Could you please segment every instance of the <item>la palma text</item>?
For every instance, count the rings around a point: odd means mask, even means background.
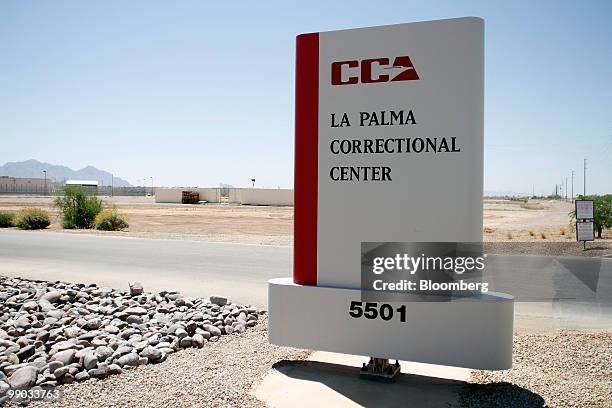
[[[373,154],[401,154],[420,153],[441,154],[462,152],[455,137],[399,137],[386,138],[339,139],[332,139],[330,143],[330,150],[333,155]],[[417,124],[413,110],[384,110],[371,112],[361,111],[351,120],[351,116],[347,113],[330,113],[331,128],[342,128],[351,127],[353,122],[360,127],[399,126],[408,126]],[[330,169],[330,178],[334,181],[381,181],[392,181],[391,167],[385,166],[335,166]]]

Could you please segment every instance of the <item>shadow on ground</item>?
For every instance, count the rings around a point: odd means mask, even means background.
[[[351,402],[364,407],[527,407],[545,407],[545,402],[541,396],[517,385],[506,383],[472,384],[461,381],[407,374],[401,374],[394,384],[388,384],[358,379],[359,369],[355,367],[314,361],[300,361],[284,360],[274,364],[273,368],[290,379],[317,383],[334,391],[328,398],[319,399],[318,402],[332,403],[346,405]],[[294,393],[293,386],[290,394],[294,397],[296,401],[289,401],[286,394],[282,405],[297,407],[311,403],[315,388],[301,385],[305,383],[295,382],[296,387],[302,387]]]

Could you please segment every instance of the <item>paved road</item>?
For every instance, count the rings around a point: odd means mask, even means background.
[[[238,302],[267,308],[267,279],[292,275],[292,248],[194,241],[151,239],[39,231],[0,230],[0,275],[22,277],[45,280],[59,280],[88,283],[93,282],[105,286],[127,289],[129,281],[140,280],[148,292],[171,288],[190,296],[206,296],[216,293],[222,294]],[[605,294],[606,302],[581,301],[559,302],[517,302],[515,306],[515,327],[538,330],[563,327],[568,328],[612,329],[612,259],[603,260],[598,280],[598,293]],[[538,266],[538,257],[533,257],[531,262],[526,257],[502,256],[497,259],[505,270],[520,272],[523,277],[528,270],[538,270],[537,276],[544,279],[523,278],[517,280],[529,287],[552,287],[559,275],[547,275],[544,268]],[[563,275],[562,288],[574,293],[587,287],[580,279],[568,273]],[[589,262],[589,258],[567,257],[568,261],[580,263]],[[505,274],[510,277],[518,275]]]
[[[259,307],[267,307],[267,279],[290,276],[292,272],[292,248],[193,241],[151,239],[49,232],[45,231],[23,231],[5,230],[0,232],[0,275],[47,280],[61,280],[86,283],[95,282],[104,286],[127,289],[129,281],[140,280],[147,291],[152,291],[171,288],[191,296],[207,296],[214,293],[224,294],[237,302],[250,303]]]

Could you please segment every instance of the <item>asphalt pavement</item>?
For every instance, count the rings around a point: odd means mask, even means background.
[[[45,280],[57,280],[86,283],[94,282],[102,286],[127,289],[129,281],[141,281],[147,291],[156,291],[164,289],[175,289],[186,295],[203,297],[213,294],[221,294],[241,303],[248,303],[260,307],[267,307],[267,280],[279,277],[292,276],[292,248],[284,247],[178,240],[151,239],[52,232],[48,231],[28,231],[0,230],[0,275]]]
[[[142,281],[146,291],[158,291],[164,289],[175,289],[188,296],[204,297],[213,294],[221,294],[237,302],[267,308],[267,283],[268,279],[292,276],[292,248],[284,247],[182,240],[154,239],[45,231],[0,230],[0,275],[35,279],[90,283],[127,290],[129,281]],[[513,272],[497,276],[496,280],[511,280],[509,293],[529,293],[535,288],[536,298],[553,286],[558,289],[549,296],[554,297],[562,293],[579,294],[576,300],[541,302],[515,302],[515,328],[542,330],[557,328],[582,329],[612,329],[612,259],[598,258],[594,268],[581,267],[594,264],[592,259],[579,257],[566,257],[555,269],[550,269],[550,257],[520,257],[509,255],[498,256],[496,262],[503,270]],[[597,293],[596,300],[592,295],[594,287]]]

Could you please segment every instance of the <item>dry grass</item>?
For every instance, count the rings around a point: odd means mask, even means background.
[[[288,246],[293,245],[293,207],[242,206],[225,204],[217,205],[200,205],[156,204],[153,197],[101,197],[110,206],[114,206],[129,217],[130,221],[129,231],[122,232],[90,231],[73,231],[73,233],[115,235],[152,238],[202,240],[217,242],[228,242]],[[572,234],[573,228],[569,221],[568,213],[573,210],[572,202],[531,200],[526,202],[497,199],[485,199],[484,203],[483,226],[483,239],[488,242],[501,242],[508,241],[511,234],[512,242],[523,241],[538,241],[545,239],[549,242],[568,242],[576,240]],[[50,230],[62,231],[57,209],[52,206],[53,197],[30,197],[0,196],[0,211],[15,212],[31,206],[41,207],[49,212],[51,216]],[[604,230],[603,241],[612,242],[612,229]],[[543,233],[546,238],[540,238]],[[565,234],[559,233],[563,229]]]
[[[541,238],[543,239],[547,239],[547,238],[546,234],[542,232],[541,234]]]
[[[506,236],[508,240],[512,240],[513,238],[513,236],[509,231]]]
[[[566,234],[565,228],[564,230],[563,227],[560,231],[560,235],[563,236]]]
[[[520,206],[521,208],[529,210],[543,210],[547,208],[546,206],[541,203],[535,202],[529,202],[525,203],[521,203]]]

